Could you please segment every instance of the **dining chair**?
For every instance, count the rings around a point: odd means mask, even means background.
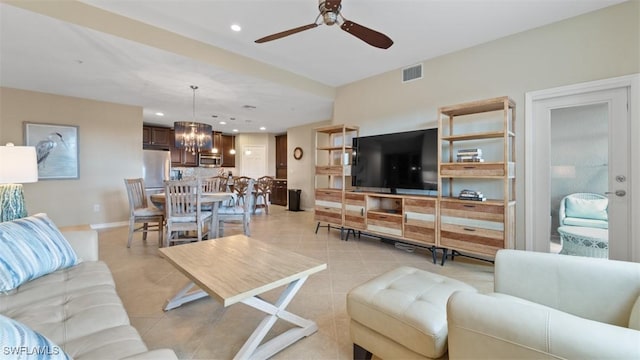
[[[267,215],[269,213],[269,209],[271,190],[272,185],[273,181],[273,177],[269,176],[263,176],[258,178],[255,184],[255,190],[253,204],[253,214],[255,214],[257,208],[264,208]],[[260,199],[263,201],[260,204]]]
[[[165,187],[166,235],[165,246],[169,246],[174,242],[201,241],[206,228],[211,220],[212,212],[203,210],[201,206],[202,188],[201,180],[178,180],[176,181],[164,181]],[[190,231],[195,232],[196,236],[189,236]]]
[[[233,191],[236,196],[236,205],[239,205],[242,199],[243,204],[247,200],[246,196],[249,188],[249,182],[251,181],[256,182],[252,178],[244,176],[239,177],[234,177],[233,187]],[[253,188],[253,185],[250,186]]]
[[[252,204],[254,198],[253,193],[255,189],[254,185],[256,180],[248,178],[246,193],[246,197],[242,203],[242,205],[236,202],[233,206],[222,206],[218,209],[219,233],[220,237],[224,236],[224,225],[228,223],[241,223],[243,226],[243,234],[250,237],[250,223]]]
[[[218,176],[213,176],[215,177],[210,177],[202,178],[201,181],[202,192],[208,193],[219,192],[220,192],[221,186],[220,184],[222,177]]]
[[[218,179],[218,190],[217,188],[216,192],[227,192],[229,191],[228,186],[228,181],[229,177],[227,176],[218,175],[213,178]]]
[[[143,241],[146,241],[147,233],[151,231],[158,231],[158,236],[159,246],[162,246],[163,242],[164,220],[164,212],[152,205],[148,204],[147,196],[145,190],[144,181],[141,177],[134,179],[124,179],[128,197],[130,211],[129,224],[129,230],[127,247],[130,248],[134,232],[142,232]],[[136,224],[142,224],[141,226],[136,228]]]

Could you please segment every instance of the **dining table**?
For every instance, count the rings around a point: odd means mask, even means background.
[[[229,192],[203,192],[201,195],[201,205],[207,207],[211,206],[212,218],[209,228],[208,238],[211,239],[219,237],[218,215],[218,211],[220,204],[233,198],[233,194]],[[157,207],[163,209],[166,201],[166,194],[164,192],[160,193],[151,194],[150,197],[151,202]]]

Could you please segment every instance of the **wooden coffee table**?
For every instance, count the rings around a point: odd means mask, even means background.
[[[170,310],[183,304],[206,296],[210,296],[222,303],[225,307],[241,302],[267,314],[236,355],[234,359],[266,359],[302,338],[310,335],[317,331],[316,323],[289,312],[285,309],[310,275],[326,269],[327,265],[321,261],[298,254],[243,235],[235,235],[217,239],[158,249],[164,258],[192,281],[190,284],[167,302],[164,310]],[[260,345],[265,336],[279,318],[297,326]],[[272,304],[258,297],[258,295],[284,285],[286,286],[276,303]],[[191,291],[196,284],[201,290]]]

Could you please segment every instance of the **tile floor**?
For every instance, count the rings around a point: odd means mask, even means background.
[[[276,355],[274,359],[352,359],[352,346],[349,337],[346,295],[350,289],[381,273],[402,265],[408,265],[441,274],[467,282],[483,292],[492,291],[493,264],[462,258],[447,262],[444,266],[432,264],[430,252],[418,248],[413,252],[398,249],[375,238],[363,236],[359,239],[350,238],[348,242],[340,240],[340,231],[321,228],[316,235],[312,211],[290,212],[280,206],[271,206],[269,215],[259,212],[252,217],[251,229],[253,237],[327,262],[329,269],[311,276],[288,308],[292,312],[315,321],[319,327],[318,332],[298,342]],[[126,248],[127,227],[100,230],[100,256],[112,270],[118,292],[129,314],[132,325],[137,328],[149,348],[173,348],[180,359],[232,359],[262,318],[264,314],[241,303],[225,309],[213,299],[204,298],[167,312],[162,311],[164,302],[187,284],[187,279],[158,255],[156,234],[150,234],[146,244],[142,241],[140,233],[136,233],[131,248]],[[289,328],[286,323],[276,323],[268,338]],[[262,297],[272,301],[280,294],[281,288],[267,293]],[[226,235],[241,233],[241,227],[226,226]]]

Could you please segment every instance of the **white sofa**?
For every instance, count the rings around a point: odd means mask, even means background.
[[[0,314],[18,321],[46,337],[60,347],[66,353],[75,359],[178,359],[172,349],[162,349],[149,351],[135,328],[130,325],[129,319],[122,303],[116,292],[115,285],[111,274],[105,263],[98,260],[98,240],[96,231],[62,232],[82,262],[67,269],[59,270],[26,283],[8,293],[0,293]]]
[[[484,294],[469,292],[454,292],[447,304],[449,359],[514,359],[518,358],[555,359],[640,359],[640,264],[608,260],[512,250],[502,250],[496,255],[494,293]]]

